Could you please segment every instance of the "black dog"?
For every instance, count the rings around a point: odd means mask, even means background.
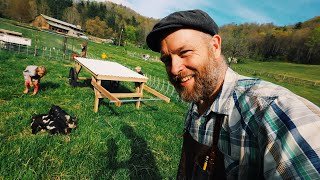
[[[62,134],[66,134],[70,133],[72,129],[76,128],[76,117],[72,116],[71,116],[59,107],[60,106],[53,105],[50,110],[48,114],[44,114],[36,115],[32,117],[32,124],[31,122],[32,133],[35,134],[41,130],[43,129],[48,130],[49,130],[51,134],[62,133]]]
[[[31,126],[32,130],[32,134],[35,134],[41,130],[43,130],[47,129],[46,127],[49,122],[50,121],[49,116],[48,114],[39,114],[41,115],[36,115],[32,117],[32,121]]]
[[[47,127],[47,129],[49,129],[52,134],[59,133],[61,133],[66,134],[71,132],[71,128],[72,129],[76,128],[76,117],[70,115],[58,106],[53,105],[50,110],[49,113],[49,117],[52,118]]]

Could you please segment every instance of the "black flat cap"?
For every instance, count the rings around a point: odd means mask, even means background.
[[[155,25],[152,30],[148,35],[146,39],[147,44],[151,50],[158,52],[160,52],[160,44],[161,40],[171,33],[178,29],[187,28],[198,30],[208,34],[213,35],[218,34],[219,29],[217,25],[214,21],[206,12],[199,10],[190,10],[186,11],[181,11],[175,12],[167,16],[161,20],[156,24]]]

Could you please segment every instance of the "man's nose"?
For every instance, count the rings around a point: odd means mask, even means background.
[[[176,55],[174,55],[173,57],[172,55],[172,60],[171,73],[174,75],[178,75],[179,72],[182,71],[183,67],[184,67],[183,60],[182,58]]]

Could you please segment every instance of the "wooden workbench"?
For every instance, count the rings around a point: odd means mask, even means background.
[[[143,96],[143,90],[147,91],[157,97],[167,102],[170,102],[170,99],[153,89],[149,87],[145,84],[147,82],[148,78],[116,62],[83,58],[79,57],[75,57],[76,66],[75,70],[78,76],[82,68],[88,71],[91,75],[91,83],[94,88],[95,97],[94,104],[94,112],[98,112],[99,100],[101,98],[106,98],[115,103],[116,106],[121,106],[123,101],[119,98],[137,98],[133,100],[136,102],[136,108],[139,109],[140,103]],[[119,81],[125,81],[134,82],[138,85],[135,89],[135,92],[123,93],[112,93],[108,91],[105,87],[101,86],[101,82],[104,80]],[[77,75],[77,79],[82,80],[87,78],[78,77]]]

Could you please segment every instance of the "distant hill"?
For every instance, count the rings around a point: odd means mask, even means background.
[[[317,16],[313,18],[302,23],[302,27],[307,28],[319,28],[320,26],[320,16]]]
[[[0,4],[0,17],[26,23],[30,23],[34,18],[40,14],[44,14],[51,17],[76,25],[80,25],[85,30],[87,34],[96,36],[102,38],[112,38],[117,42],[121,34],[123,40],[122,44],[130,43],[142,46],[144,45],[144,41],[147,34],[151,29],[157,20],[152,18],[145,17],[139,14],[127,7],[110,2],[106,2],[86,1],[82,0],[78,1],[66,0],[62,1],[44,0],[39,1],[37,0],[22,1],[18,0],[3,0]]]
[[[147,35],[158,20],[140,15],[130,8],[110,2],[102,2],[79,0],[80,1],[66,0],[62,1],[46,0],[30,0],[26,1],[16,0],[3,0],[0,4],[0,17],[26,23],[31,22],[37,15],[42,14],[76,25],[80,25],[84,29],[86,34],[102,38],[111,39],[116,43],[123,45],[131,44],[140,47],[147,48],[145,41]],[[253,23],[235,24],[230,24],[222,26],[220,31],[223,41],[223,52],[226,57],[235,57],[239,59],[244,59],[249,58],[264,61],[276,60],[310,64],[320,64],[320,15],[304,22],[298,22],[294,25],[282,26],[276,26],[272,23],[262,24]]]

